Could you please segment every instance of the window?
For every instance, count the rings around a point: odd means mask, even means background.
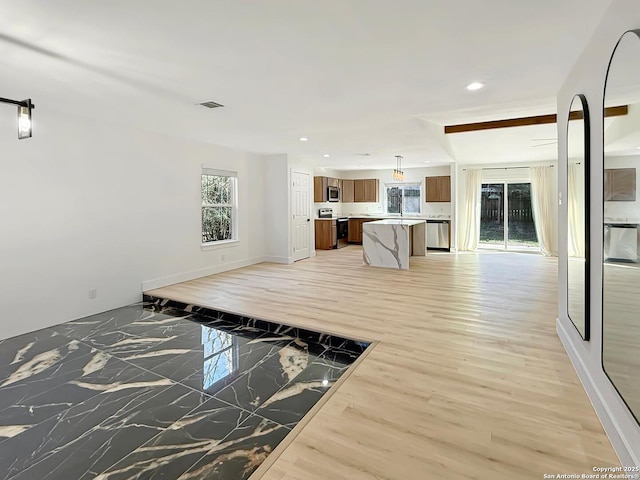
[[[237,227],[236,223],[237,213],[237,197],[236,193],[237,173],[203,168],[201,178],[202,220],[202,243],[206,244],[237,239]]]
[[[202,329],[201,342],[204,348],[203,383],[203,389],[206,390],[222,380],[237,372],[238,368],[238,347],[236,344],[234,336],[228,333],[202,325]]]
[[[386,198],[386,213],[421,214],[421,184],[385,184]]]

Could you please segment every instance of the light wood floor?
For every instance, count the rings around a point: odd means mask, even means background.
[[[262,264],[155,290],[148,293],[353,337],[380,341],[277,459],[262,478],[318,480],[335,479],[541,479],[545,473],[593,473],[593,467],[620,465],[554,329],[557,312],[557,260],[536,255],[497,253],[469,254],[436,254],[411,258],[411,270],[401,271],[361,266],[361,247],[351,246],[290,265]]]

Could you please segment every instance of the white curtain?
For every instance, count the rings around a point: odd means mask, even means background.
[[[482,171],[479,169],[467,169],[467,175],[466,194],[462,214],[463,221],[461,231],[462,237],[461,250],[474,251],[477,249],[480,235],[480,214],[482,179]]]
[[[568,196],[567,200],[568,210],[568,256],[573,257],[585,258],[585,203],[584,178],[585,173],[583,165],[579,164],[570,164],[568,170]]]
[[[557,211],[555,207],[554,189],[555,183],[552,167],[545,166],[545,167],[530,167],[531,185],[531,197],[535,227],[538,240],[542,254],[549,256],[557,256]]]

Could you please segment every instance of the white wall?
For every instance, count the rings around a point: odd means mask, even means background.
[[[557,324],[558,333],[621,461],[627,466],[640,465],[640,428],[604,373],[601,366],[602,290],[603,186],[602,156],[603,148],[603,123],[602,116],[603,94],[606,73],[610,56],[619,38],[626,30],[640,28],[640,11],[637,0],[613,0],[601,23],[570,73],[558,94],[558,119],[559,158],[564,159],[566,150],[567,118],[571,101],[574,95],[580,93],[585,94],[589,105],[591,124],[590,148],[592,163],[590,174],[591,190],[590,210],[591,214],[590,230],[591,294],[589,308],[591,319],[591,339],[587,342],[583,341],[567,316],[567,230],[564,226],[567,221],[566,205],[560,209],[559,250],[559,308]],[[562,160],[559,170],[559,188],[566,199],[566,186],[567,170],[566,162]]]
[[[10,128],[0,129],[2,152],[0,159],[0,305],[3,313],[0,337],[4,338],[124,305],[140,300],[143,281],[152,286],[170,283],[260,261],[266,255],[275,255],[275,244],[265,232],[265,212],[270,211],[271,184],[282,172],[275,172],[273,164],[280,165],[280,160],[214,146],[72,117],[47,110],[45,99],[39,98],[34,115],[34,138],[20,141],[16,140],[14,112],[8,109],[0,114],[11,114]],[[238,171],[239,189],[239,242],[233,246],[202,251],[201,247],[200,176],[202,164],[216,168]],[[89,299],[88,290],[97,289],[97,299]]]
[[[265,241],[269,257],[267,260],[282,263],[290,263],[291,251],[289,212],[290,206],[290,193],[288,171],[288,160],[286,155],[273,155],[264,163],[265,203],[266,208],[265,215]]]

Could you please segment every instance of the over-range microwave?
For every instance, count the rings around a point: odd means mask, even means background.
[[[338,202],[340,198],[340,191],[338,187],[333,187],[329,186],[328,189],[328,201],[331,202]]]

